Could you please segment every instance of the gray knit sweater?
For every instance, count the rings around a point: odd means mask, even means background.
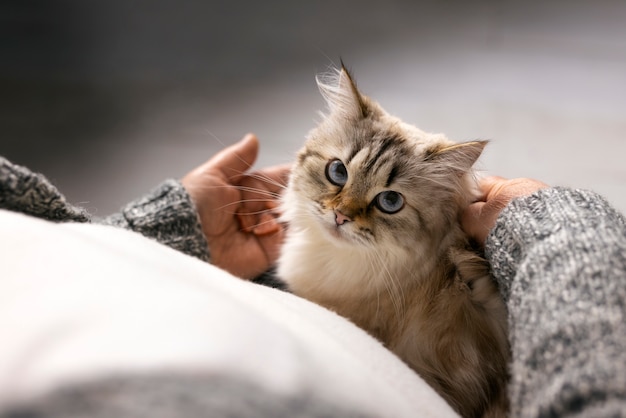
[[[501,214],[486,243],[486,254],[509,311],[512,358],[510,391],[513,417],[626,417],[626,220],[596,193],[554,187],[514,201]],[[260,417],[363,416],[357,412],[307,398],[279,399],[260,388],[250,388],[249,383],[207,376],[156,376],[124,377],[74,388],[64,388],[38,401],[14,410],[0,411],[0,417],[136,417],[255,416]],[[147,196],[128,205],[120,213],[100,221],[136,231],[198,258],[208,260],[207,246],[190,198],[178,181],[167,181]],[[94,222],[84,210],[68,204],[60,193],[44,177],[0,158],[0,208],[18,211],[54,221]]]
[[[511,416],[534,417],[611,417],[626,416],[626,222],[623,216],[595,193],[561,188],[553,188],[540,191],[529,197],[513,201],[501,214],[486,243],[486,254],[509,311],[510,335],[512,354],[510,393],[512,404]]]

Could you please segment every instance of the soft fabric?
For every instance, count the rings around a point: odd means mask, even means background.
[[[62,416],[85,405],[95,406],[94,416],[198,416],[198,407],[217,401],[205,392],[215,389],[236,412],[240,403],[265,405],[257,416],[337,416],[349,411],[348,416],[451,417],[456,414],[428,385],[372,337],[338,315],[288,293],[240,280],[206,263],[131,232],[109,226],[73,223],[57,224],[0,209],[0,250],[2,270],[0,281],[0,408],[6,416],[27,416],[33,410],[43,416]],[[128,406],[136,394],[139,411]],[[69,416],[92,416],[84,411]],[[165,409],[176,413],[157,415]],[[207,410],[204,416],[219,416]]]
[[[509,310],[510,336],[512,355],[510,394],[513,417],[560,417],[564,416],[617,417],[626,413],[626,223],[623,216],[611,207],[603,198],[592,192],[559,188],[551,188],[512,202],[501,214],[486,243],[486,254]]]

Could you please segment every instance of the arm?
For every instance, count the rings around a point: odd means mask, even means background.
[[[275,211],[280,193],[285,186],[289,172],[289,166],[275,166],[252,173],[246,173],[257,157],[259,142],[255,135],[249,134],[237,143],[223,150],[205,163],[190,172],[180,181],[168,180],[147,195],[128,204],[118,213],[103,219],[95,219],[83,209],[69,204],[65,198],[44,176],[12,163],[0,156],[0,209],[6,209],[57,222],[96,222],[132,230],[177,250],[205,261],[209,261],[239,277],[250,279],[266,271],[277,260],[283,233],[282,226],[277,223]]]
[[[622,215],[595,193],[561,188],[547,188],[543,185],[533,194],[499,204],[501,211],[485,242],[485,253],[509,311],[510,340],[512,347],[511,381],[509,390],[513,416],[567,416],[581,414],[587,416],[617,416],[626,409],[626,225]]]
[[[207,241],[203,233],[198,214],[190,196],[180,182],[169,179],[153,190],[147,195],[124,206],[120,212],[103,219],[96,220],[96,222],[115,226],[131,230],[158,241],[177,250],[205,261],[209,261],[209,254]]]
[[[28,168],[15,164],[0,156],[0,209],[5,209],[57,222],[65,221],[86,222],[90,220],[89,214],[83,209],[69,204],[61,193],[41,174],[32,172]]]
[[[172,181],[166,182],[147,196],[128,205],[121,212],[107,219],[107,223],[134,230],[190,255],[207,261],[210,248],[211,263],[239,277],[250,279],[266,271],[277,260],[283,231],[276,219],[275,209],[279,195],[286,183],[289,170],[288,166],[276,166],[252,173],[247,173],[258,155],[259,143],[255,135],[249,134],[237,143],[223,150],[198,167],[188,173],[180,182]]]

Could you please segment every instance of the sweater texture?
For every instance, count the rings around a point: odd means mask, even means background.
[[[502,211],[486,242],[486,255],[509,311],[509,323],[512,354],[510,393],[512,417],[617,417],[626,415],[626,251],[626,223],[623,216],[598,195],[589,191],[554,188],[540,191],[531,196],[514,201]]]

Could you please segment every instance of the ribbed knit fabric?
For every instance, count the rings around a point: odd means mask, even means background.
[[[0,156],[0,208],[18,212],[56,222],[91,222],[107,224],[131,230],[158,241],[177,250],[205,261],[209,260],[208,244],[202,230],[193,202],[180,182],[173,180],[166,181],[145,196],[125,206],[120,213],[101,219],[95,219],[83,209],[70,204],[62,194],[41,174],[31,172],[28,168],[11,163],[6,159]]]
[[[69,204],[64,197],[43,175],[31,172],[28,168],[14,164],[0,156],[0,208],[19,212],[57,222],[65,221],[88,222],[90,218],[84,209]]]
[[[181,183],[175,180],[167,180],[145,196],[128,204],[118,213],[97,222],[129,229],[156,240],[177,250],[205,261],[209,261],[208,243],[203,232],[193,203]]]
[[[611,207],[603,198],[592,192],[559,188],[541,190],[532,196],[513,201],[501,214],[486,243],[486,254],[509,310],[510,336],[512,357],[510,392],[512,417],[618,417],[626,414],[626,223],[623,216]]]

